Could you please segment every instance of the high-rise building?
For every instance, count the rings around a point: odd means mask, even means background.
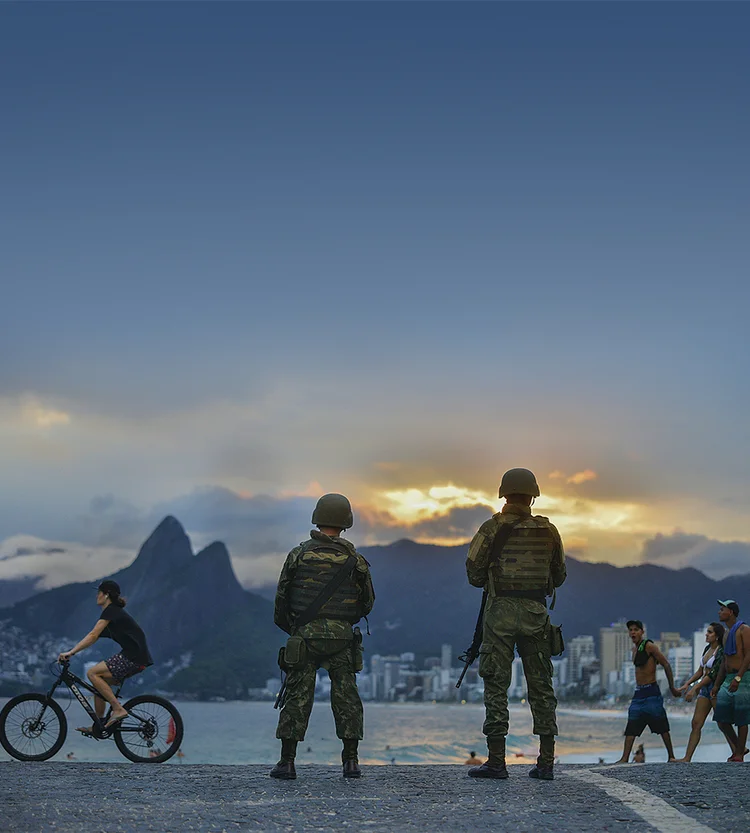
[[[658,645],[660,649],[666,656],[670,649],[684,646],[685,642],[678,632],[662,632],[658,641]]]
[[[610,672],[614,671],[619,673],[623,663],[632,660],[632,652],[633,644],[630,638],[625,620],[621,620],[611,625],[600,629],[600,671],[602,683],[606,686],[610,678]]]
[[[701,630],[697,630],[693,633],[692,642],[692,657],[693,671],[697,670],[700,664],[706,645],[706,631],[710,625],[707,622]]]
[[[567,645],[566,650],[569,661],[568,666],[569,675],[572,682],[577,682],[581,680],[583,667],[591,663],[596,659],[594,638],[593,635],[580,635],[570,640]]]
[[[690,645],[682,645],[668,649],[667,658],[672,668],[674,679],[677,686],[692,676],[694,670],[693,661],[693,647]]]
[[[452,645],[448,644],[443,644],[441,648],[441,667],[443,670],[447,670],[451,669],[452,665]]]

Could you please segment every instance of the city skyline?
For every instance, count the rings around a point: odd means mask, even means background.
[[[750,115],[744,104],[749,67],[744,37],[750,14],[744,5],[358,4],[83,5],[6,4],[0,8],[0,62],[8,79],[0,98],[6,118],[0,162],[4,187],[0,265],[7,286],[0,372],[0,579],[55,573],[54,583],[107,574],[128,562],[148,532],[166,513],[180,517],[198,547],[215,538],[226,540],[240,575],[266,580],[277,574],[284,554],[308,533],[312,505],[323,491],[345,491],[356,508],[352,540],[367,546],[407,537],[423,542],[464,543],[493,510],[501,472],[519,464],[535,470],[544,494],[535,506],[559,527],[569,552],[582,560],[697,567],[713,577],[750,572],[747,369],[745,227]]]

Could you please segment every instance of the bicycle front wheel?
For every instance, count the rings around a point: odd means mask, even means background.
[[[0,712],[0,743],[7,753],[18,760],[25,761],[42,761],[53,757],[63,746],[67,733],[67,723],[65,715],[60,705],[43,694],[32,693],[20,695],[10,700]]]
[[[129,717],[123,720],[114,731],[114,739],[119,751],[132,762],[159,763],[166,761],[176,753],[182,743],[184,731],[182,718],[176,707],[166,699],[152,695],[140,695],[126,702],[123,707],[129,712]]]

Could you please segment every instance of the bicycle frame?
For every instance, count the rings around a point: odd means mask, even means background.
[[[138,732],[140,727],[126,727],[119,724],[111,729],[104,727],[111,710],[101,720],[87,699],[81,692],[81,687],[92,694],[101,698],[101,694],[91,685],[75,675],[69,669],[69,663],[62,663],[62,672],[46,695],[47,701],[51,701],[55,692],[60,685],[65,685],[73,694],[92,720],[93,731],[91,736],[97,739],[107,739],[111,736],[115,728],[121,732]],[[112,691],[118,696],[122,688],[122,684]],[[137,715],[131,715],[142,722],[146,722]]]

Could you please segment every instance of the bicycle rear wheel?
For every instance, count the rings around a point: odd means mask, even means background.
[[[67,723],[65,715],[60,705],[43,694],[32,693],[20,695],[10,700],[0,712],[0,743],[7,753],[18,760],[25,761],[42,761],[53,757],[63,746],[67,733]]]
[[[126,702],[123,707],[129,712],[129,716],[114,730],[114,739],[119,751],[132,762],[159,763],[166,761],[176,753],[182,742],[184,731],[182,718],[176,707],[166,699],[152,695],[140,695]]]

